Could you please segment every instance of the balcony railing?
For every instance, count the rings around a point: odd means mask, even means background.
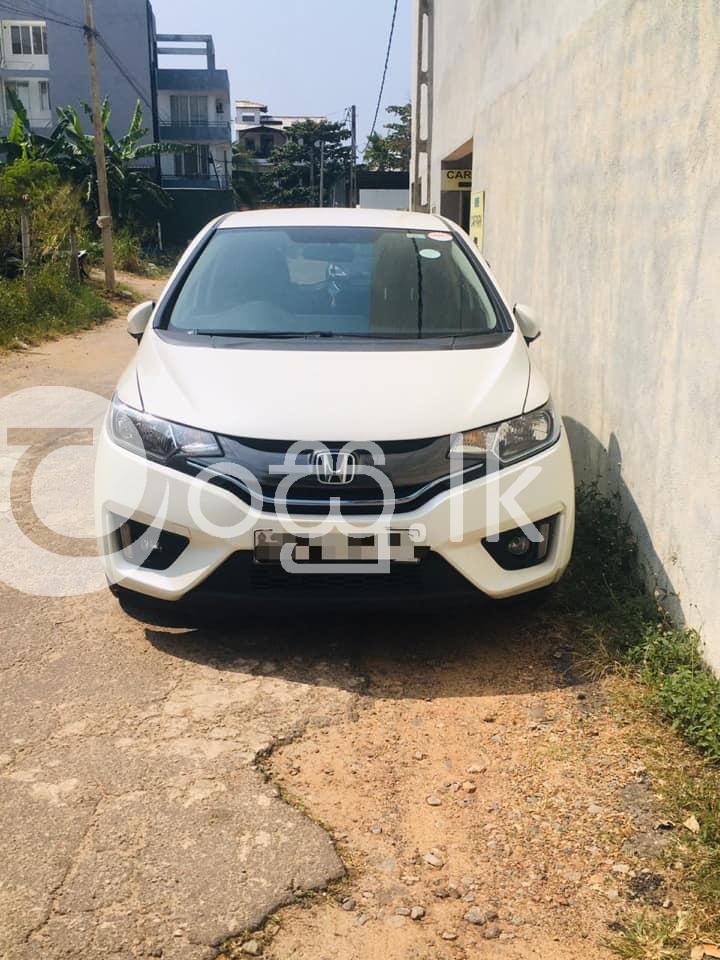
[[[212,122],[183,122],[161,121],[159,125],[160,140],[184,143],[188,142],[222,142],[230,140],[230,123],[226,121]]]
[[[162,186],[169,189],[177,188],[214,189],[229,189],[229,184],[226,177],[222,173],[218,173],[218,176],[213,175],[179,176],[162,174]]]

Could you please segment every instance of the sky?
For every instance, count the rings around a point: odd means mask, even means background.
[[[214,37],[217,67],[229,69],[232,99],[252,99],[267,104],[270,112],[282,115],[322,115],[341,122],[346,107],[356,103],[358,114],[358,146],[362,151],[371,126],[380,85],[393,9],[393,0],[267,0],[263,4],[253,0],[152,0],[159,33],[211,33]],[[386,106],[410,101],[411,0],[399,0],[392,50],[377,128],[382,127]],[[201,58],[163,57],[159,67],[200,65]]]

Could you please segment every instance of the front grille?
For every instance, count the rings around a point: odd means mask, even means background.
[[[276,514],[285,510],[292,516],[327,515],[333,500],[338,504],[343,515],[376,516],[383,511],[383,491],[376,475],[365,473],[363,469],[377,471],[390,481],[394,494],[392,513],[409,513],[451,487],[448,436],[402,441],[383,441],[364,449],[360,443],[351,447],[359,466],[349,483],[321,483],[312,464],[312,457],[317,448],[323,447],[335,454],[342,450],[344,442],[305,443],[294,461],[308,474],[296,478],[287,491],[284,503],[278,503],[278,486],[288,473],[286,457],[292,441],[269,441],[219,436],[225,462],[242,467],[256,477],[263,501],[256,505],[265,513]],[[180,461],[172,465],[194,474],[206,469],[212,473],[211,482],[228,490],[248,504],[252,501],[247,485],[211,457]],[[484,463],[476,463],[463,472],[463,482],[484,475]],[[378,447],[382,456],[374,456]]]

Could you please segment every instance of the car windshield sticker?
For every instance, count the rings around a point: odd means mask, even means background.
[[[444,232],[434,232],[427,233],[427,239],[435,241],[439,241],[446,242],[452,240],[452,234]]]
[[[437,259],[441,257],[441,252],[435,249],[431,248],[425,248],[418,251],[419,255],[427,259]]]

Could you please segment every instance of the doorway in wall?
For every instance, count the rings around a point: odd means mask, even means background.
[[[472,166],[473,162],[472,145],[472,140],[468,140],[444,159],[441,164],[441,214],[456,222],[465,230],[469,232],[472,185]]]

